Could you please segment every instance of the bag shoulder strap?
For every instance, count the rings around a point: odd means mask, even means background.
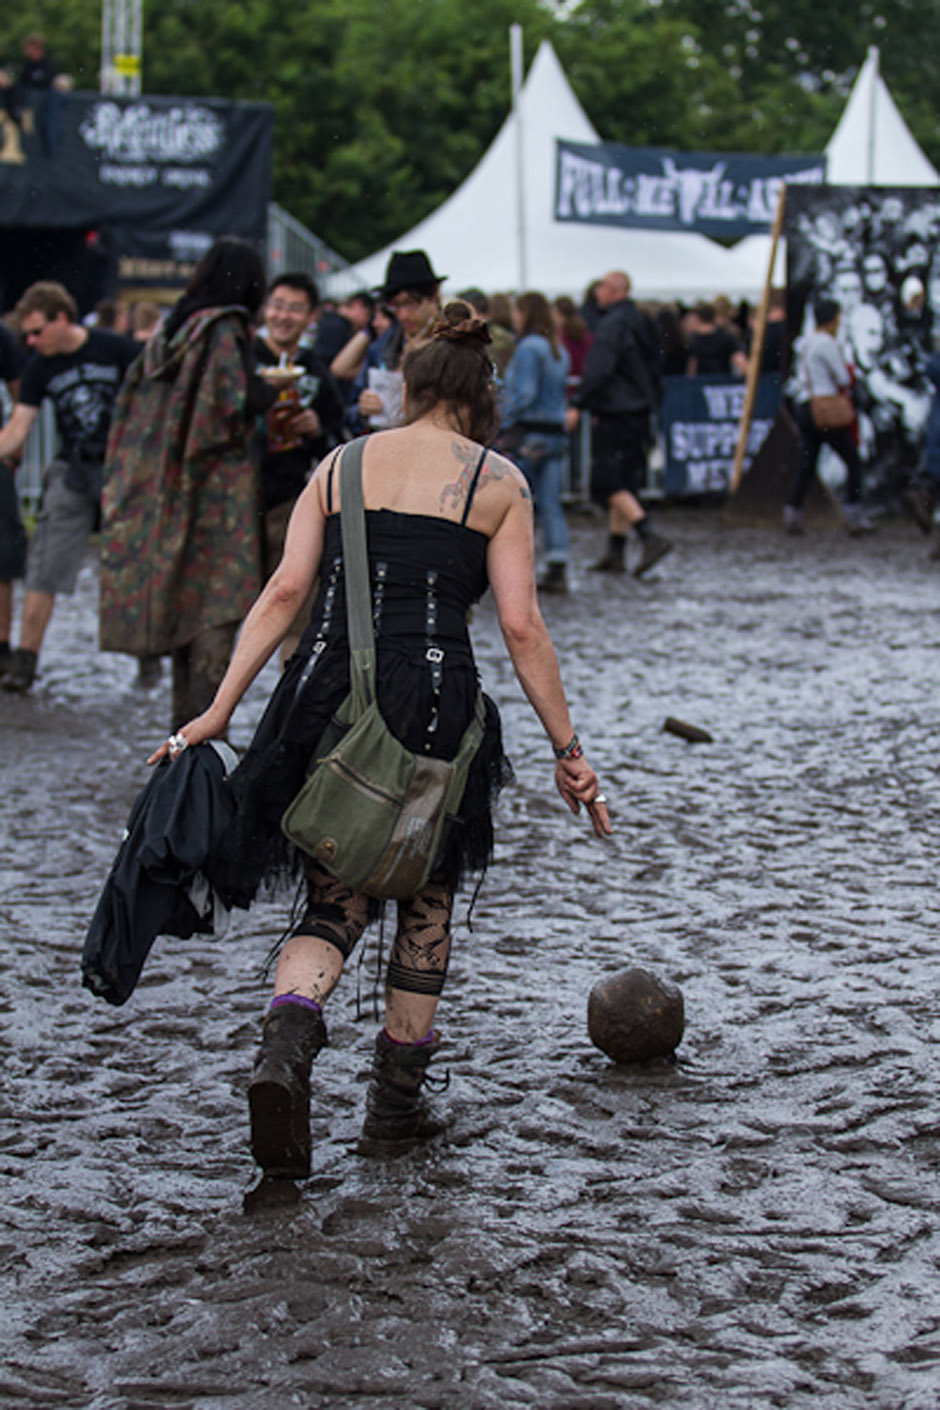
[[[362,462],[364,446],[368,437],[360,437],[346,445],[341,453],[340,472],[340,514],[345,582],[347,627],[350,653],[350,677],[352,696],[359,714],[375,699],[375,650],[371,608],[364,503],[362,483]]]

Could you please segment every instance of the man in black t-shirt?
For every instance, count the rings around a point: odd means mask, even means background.
[[[344,405],[329,370],[312,347],[301,345],[301,338],[318,306],[319,296],[315,282],[304,273],[286,273],[273,278],[264,312],[264,328],[255,340],[255,354],[259,373],[282,362],[303,369],[292,390],[297,405],[292,415],[285,404],[273,406],[259,427],[260,475],[262,499],[262,543],[265,579],[271,575],[281,560],[290,514],[316,463],[341,439]],[[310,615],[308,602],[297,616],[281,647],[282,660],[286,660],[294,649]]]
[[[686,371],[687,375],[703,377],[735,374],[741,376],[747,375],[747,360],[738,340],[730,330],[717,322],[715,305],[702,301],[695,310],[695,329],[690,338]]]
[[[0,676],[8,665],[11,653],[9,644],[12,621],[13,581],[22,577],[25,563],[26,537],[20,512],[18,495],[14,478],[15,460],[0,461]],[[14,401],[17,395],[19,380],[25,360],[19,343],[6,326],[0,322],[0,382],[6,382]],[[0,428],[3,423],[3,406],[0,402]]]
[[[62,449],[45,471],[41,506],[26,561],[26,583],[19,649],[12,652],[0,682],[6,691],[23,692],[32,686],[39,652],[58,592],[72,593],[88,540],[97,520],[105,451],[114,403],[125,372],[140,350],[132,341],[111,333],[87,329],[78,322],[75,302],[63,285],[45,281],[29,287],[17,306],[22,334],[32,354],[24,369],[18,398],[9,425],[0,432],[0,459],[20,452],[46,395],[53,401]]]

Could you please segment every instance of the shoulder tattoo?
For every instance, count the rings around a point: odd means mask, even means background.
[[[451,449],[455,458],[463,467],[455,480],[445,485],[441,491],[440,500],[441,509],[461,510],[466,503],[479,457],[479,451],[473,447],[453,441]],[[481,489],[488,483],[505,479],[509,472],[504,461],[499,457],[487,452],[477,482],[477,488]],[[530,498],[526,487],[522,497]]]

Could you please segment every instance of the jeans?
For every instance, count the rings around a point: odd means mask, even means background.
[[[794,412],[800,433],[800,462],[787,503],[794,508],[801,508],[814,479],[819,452],[823,443],[829,444],[846,466],[847,476],[844,494],[845,504],[855,504],[860,499],[862,471],[858,450],[849,428],[823,431],[815,426],[808,403],[796,404]]]
[[[569,536],[561,498],[569,439],[563,434],[554,435],[533,432],[527,434],[519,447],[513,454],[512,459],[525,476],[533,494],[536,514],[542,529],[544,557],[546,563],[566,564],[569,556]]]

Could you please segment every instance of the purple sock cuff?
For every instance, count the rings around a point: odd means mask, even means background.
[[[269,1008],[276,1009],[291,1004],[295,1004],[310,1009],[321,1015],[322,1007],[317,1002],[296,993],[288,993],[273,997]]]
[[[385,1038],[394,1045],[398,1046],[419,1047],[427,1045],[433,1042],[437,1036],[433,1027],[424,1038],[415,1042],[409,1042],[395,1039],[384,1026],[382,1031]]]

